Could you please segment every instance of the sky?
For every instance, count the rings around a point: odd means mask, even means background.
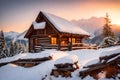
[[[72,20],[87,19],[94,16],[95,17],[104,17],[107,11],[110,16],[111,20],[113,24],[119,24],[120,26],[120,0],[0,0],[0,29],[1,29],[5,32],[11,31],[15,31],[20,33],[24,31],[29,28],[31,24],[36,18],[40,11],[42,11],[56,15],[66,19],[70,21]]]

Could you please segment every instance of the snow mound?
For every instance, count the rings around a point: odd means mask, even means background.
[[[17,60],[26,55],[27,54],[19,54],[12,57],[9,57],[1,59],[0,58],[0,63],[10,62],[13,61]]]
[[[98,63],[99,61],[99,59],[95,59],[93,60],[92,60],[86,63],[85,66],[89,66],[89,65]]]
[[[120,46],[115,46],[117,47],[110,47],[109,50],[103,52],[99,55],[102,57],[102,56],[106,56],[117,53],[120,53]]]
[[[54,65],[54,61],[52,60],[48,61],[47,61],[36,66],[31,68],[26,68],[18,66],[13,64],[9,64],[0,68],[0,80],[42,80],[42,78],[46,75],[50,74],[51,70]]]
[[[66,53],[61,51],[57,51],[53,49],[49,50],[47,50],[37,53],[26,53],[15,55],[16,56],[6,58],[0,59],[0,63],[9,62],[14,61],[20,59],[30,59],[39,58],[50,57],[51,56],[55,61],[56,59],[69,55]]]
[[[48,52],[44,53],[46,52],[43,52],[39,53],[34,53],[36,54],[31,53],[27,53],[27,55],[23,57],[20,58],[22,59],[26,59],[37,58],[41,58],[53,56],[52,53],[46,53]]]
[[[42,22],[38,23],[37,22],[33,22],[34,29],[44,29],[46,24],[46,22]]]
[[[69,55],[61,58],[55,61],[55,64],[63,64],[68,63],[72,63],[72,64],[78,61],[78,57],[76,55],[72,54],[73,55]]]
[[[79,75],[79,71],[83,70],[84,69],[83,66],[89,65],[97,62],[100,56],[103,55],[110,55],[109,53],[113,54],[118,52],[119,54],[120,52],[120,46],[113,46],[115,47],[101,48],[103,49],[93,50],[89,50],[89,49],[84,50],[80,49],[82,50],[65,51],[57,51],[53,49],[51,50],[46,50],[39,53],[27,53],[19,54],[15,56],[9,58],[1,59],[0,58],[0,62],[10,61],[19,59],[20,58],[26,59],[27,58],[36,58],[43,57],[51,55],[53,58],[53,60],[46,61],[36,66],[30,68],[26,68],[11,64],[10,64],[0,67],[0,80],[42,80],[44,78],[45,78],[44,80],[95,80],[90,76],[87,76],[83,79],[80,78]],[[59,77],[54,79],[53,78],[51,79],[51,78],[50,74],[53,68],[54,68],[54,64],[63,63],[69,62],[70,63],[76,62],[78,59],[78,64],[80,65],[80,69],[79,69],[74,72],[72,72],[72,78]],[[109,80],[104,78],[105,79],[99,79],[102,80]],[[47,76],[47,77],[44,76],[48,75]],[[112,80],[114,79],[109,79]],[[118,80],[120,79],[115,79]],[[119,74],[118,76],[120,76]]]

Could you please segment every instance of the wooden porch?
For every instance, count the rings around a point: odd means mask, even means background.
[[[46,49],[55,49],[63,51],[68,50],[69,51],[70,50],[83,49],[98,49],[98,47],[97,46],[92,44],[78,43],[70,44],[72,45],[67,44],[61,45],[59,49],[59,44],[56,44],[52,45],[54,44],[41,43],[40,44],[34,47],[35,52],[36,52]]]

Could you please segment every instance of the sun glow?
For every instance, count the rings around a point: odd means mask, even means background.
[[[111,23],[113,24],[120,25],[120,21],[115,21],[113,22]]]

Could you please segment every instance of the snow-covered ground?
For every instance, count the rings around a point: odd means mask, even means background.
[[[81,50],[65,51],[48,50],[46,50],[40,53],[33,53],[35,54],[29,53],[25,53],[17,55],[13,57],[2,59],[1,58],[0,63],[5,62],[13,61],[19,59],[21,59],[35,58],[51,56],[53,57],[53,60],[46,61],[36,66],[30,68],[26,68],[22,67],[12,64],[8,64],[4,66],[0,67],[0,80],[40,80],[46,76],[47,74],[47,78],[43,80],[81,80],[81,78],[77,75],[79,75],[79,71],[82,70],[82,67],[88,65],[95,63],[97,63],[100,56],[108,55],[111,54],[120,52],[120,46],[114,46],[116,47],[102,48],[104,49],[92,50],[93,49],[89,50],[85,49]],[[76,58],[77,55],[78,59],[78,62],[80,69],[77,70],[72,73],[72,78],[64,78],[60,76],[56,79],[55,77],[51,77],[50,75],[51,71],[54,67],[54,65],[57,60],[62,63],[63,59],[61,59],[67,56],[71,56],[72,55]],[[88,76],[87,77],[83,79],[86,80],[95,80],[92,77]],[[60,61],[58,60],[62,60],[62,61]],[[76,60],[77,60],[77,59],[74,59]],[[69,61],[69,58],[68,59]]]

